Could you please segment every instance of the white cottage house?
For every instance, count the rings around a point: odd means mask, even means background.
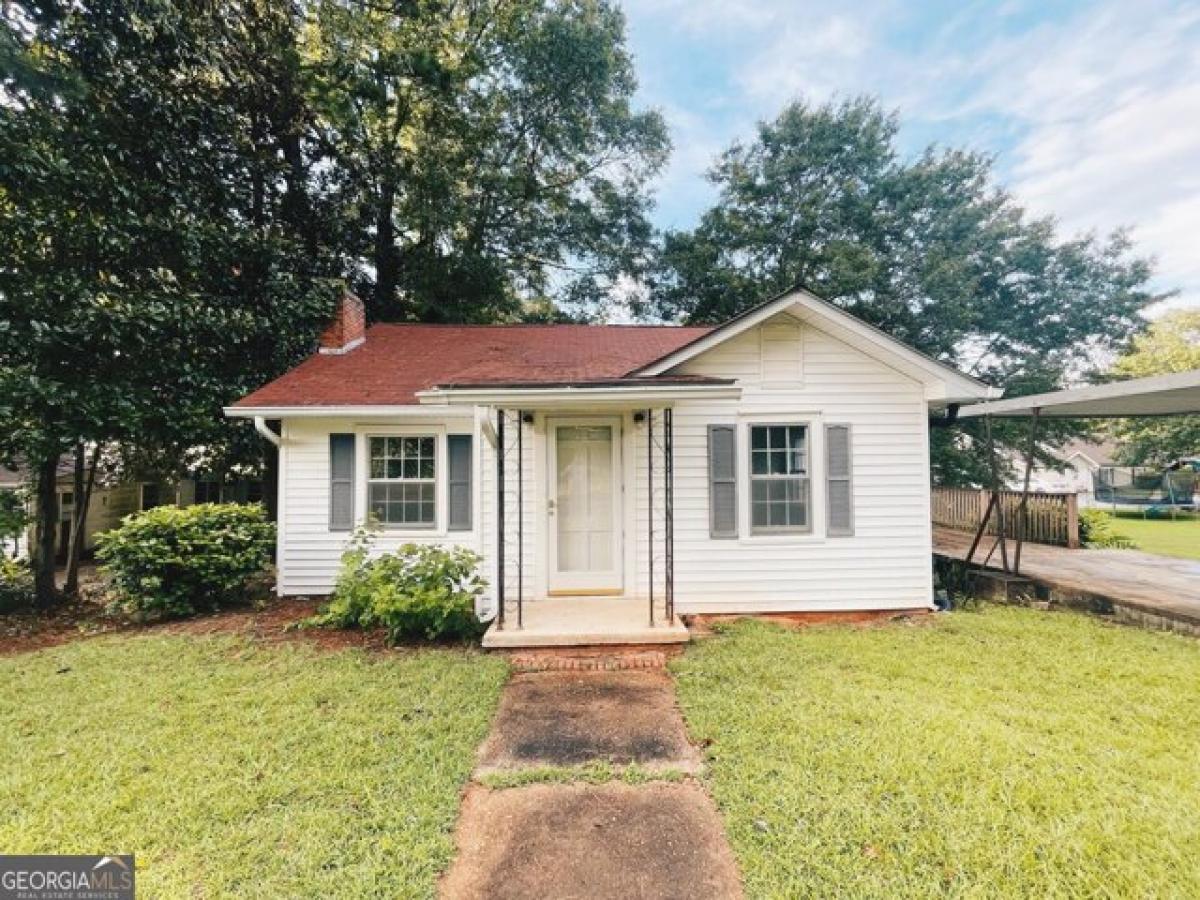
[[[995,397],[1000,392],[912,349],[802,289],[769,301],[718,327],[547,325],[460,326],[380,324],[364,329],[361,302],[347,295],[316,356],[227,409],[227,415],[254,419],[261,434],[279,445],[278,591],[285,595],[329,594],[351,529],[372,515],[382,523],[381,552],[410,541],[466,545],[482,554],[490,587],[481,615],[494,618],[485,646],[662,642],[687,639],[679,617],[733,614],[874,615],[928,609],[932,606],[928,419],[931,409]]]

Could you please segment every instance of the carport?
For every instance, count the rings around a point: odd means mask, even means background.
[[[998,517],[997,539],[1003,571],[1019,576],[1025,532],[1025,518],[1039,424],[1042,419],[1113,418],[1200,414],[1200,369],[1182,372],[993,401],[961,407],[957,412],[957,418],[984,417],[991,466],[991,496],[964,562],[970,565],[993,514]],[[992,418],[1028,418],[1030,422],[1022,493],[1017,512],[1015,546],[1011,567],[1008,556],[998,466],[991,434]]]

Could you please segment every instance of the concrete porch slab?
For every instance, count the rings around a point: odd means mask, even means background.
[[[538,647],[573,647],[613,645],[679,644],[689,641],[689,631],[676,616],[669,624],[661,616],[661,604],[657,612],[655,625],[650,627],[648,604],[644,601],[629,597],[551,597],[525,603],[522,627],[518,627],[515,603],[506,608],[507,620],[503,630],[494,621],[483,637],[483,647],[489,649],[512,649]]]

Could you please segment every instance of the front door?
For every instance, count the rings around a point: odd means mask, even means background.
[[[548,490],[549,591],[558,594],[596,594],[619,593],[622,588],[621,567],[620,421],[617,417],[548,419],[549,486]]]

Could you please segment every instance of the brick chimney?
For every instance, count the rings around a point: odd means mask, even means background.
[[[319,340],[319,353],[324,354],[342,354],[350,351],[365,341],[365,312],[363,302],[353,293],[346,291],[339,300],[332,320],[322,333]]]

